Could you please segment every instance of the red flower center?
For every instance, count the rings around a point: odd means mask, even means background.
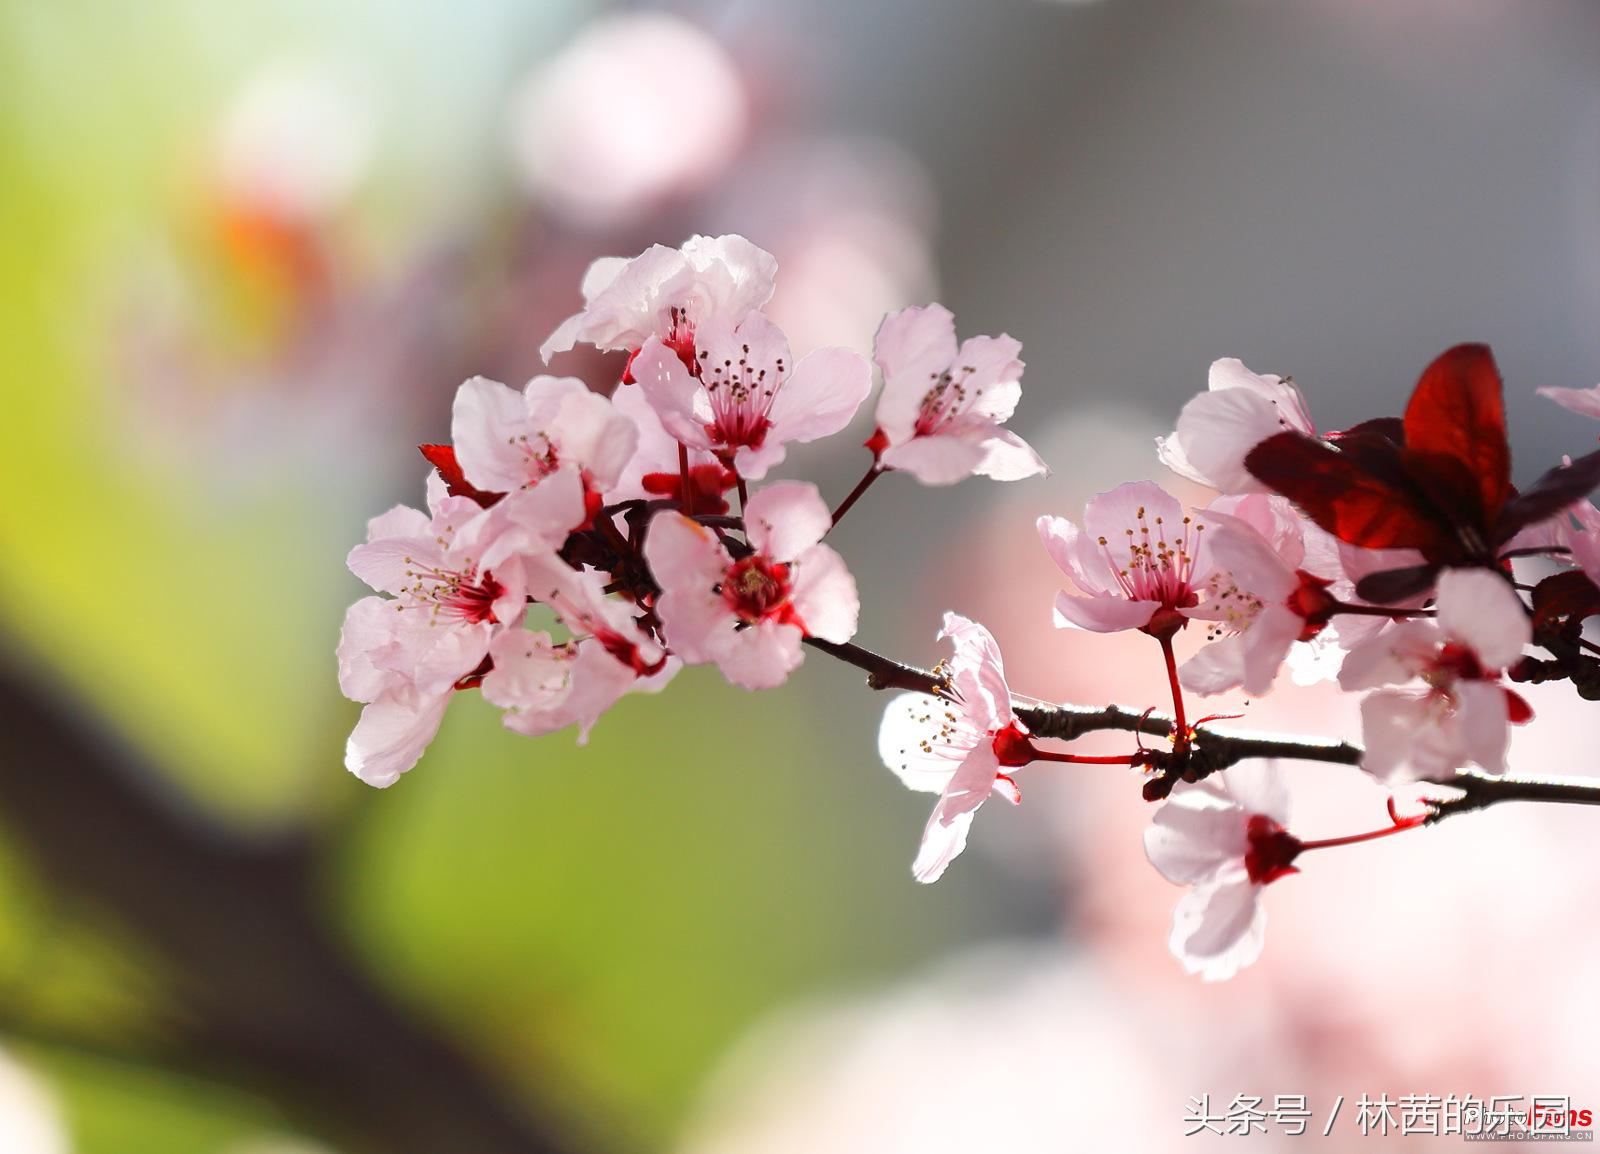
[[[725,601],[741,621],[752,624],[771,619],[804,627],[789,600],[792,589],[789,565],[774,562],[762,555],[756,554],[740,559],[729,568],[720,587]]]
[[[486,622],[499,623],[492,606],[505,592],[505,587],[486,570],[481,576],[475,579],[469,574],[462,575],[447,583],[440,599],[441,607],[471,624]]]
[[[1296,570],[1299,584],[1287,599],[1287,606],[1306,622],[1299,639],[1308,642],[1318,635],[1338,609],[1340,601],[1325,591],[1331,584],[1330,580],[1317,577],[1303,570]]]
[[[1265,815],[1255,814],[1249,818],[1247,826],[1248,847],[1245,856],[1245,864],[1249,878],[1254,884],[1265,885],[1284,876],[1298,871],[1292,864],[1303,848],[1303,843],[1285,830],[1283,826]]]
[[[993,747],[1001,766],[1008,768],[1016,768],[1025,766],[1036,760],[1037,753],[1030,738],[1014,721],[1005,728],[996,732],[993,741]]]

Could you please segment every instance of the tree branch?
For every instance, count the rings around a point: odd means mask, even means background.
[[[1359,767],[1365,751],[1355,743],[1297,736],[1232,731],[1196,725],[1192,748],[1185,757],[1175,759],[1159,750],[1149,763],[1156,773],[1147,784],[1146,798],[1160,799],[1177,780],[1196,781],[1249,758],[1275,758]],[[1434,801],[1432,821],[1510,801],[1600,805],[1600,780],[1575,777],[1498,777],[1471,771],[1465,771],[1433,783],[1461,792],[1460,796]],[[1173,719],[1168,715],[1111,704],[1101,708],[1053,704],[1017,697],[1013,708],[1035,737],[1069,740],[1097,731],[1123,731],[1162,738],[1172,735]],[[900,689],[941,696],[945,684],[936,674],[894,660],[854,644],[837,644],[807,637],[808,645],[867,672],[867,685],[874,689]],[[1162,788],[1147,788],[1157,782]]]
[[[421,1014],[397,1001],[355,955],[322,895],[321,860],[303,843],[257,845],[194,810],[143,763],[41,687],[39,673],[0,660],[0,795],[8,829],[52,883],[115,919],[156,949],[170,968],[181,1018],[149,1059],[272,1092],[293,1113],[343,1146],[394,1154],[558,1154],[571,1148],[562,1130],[517,1101]],[[18,1013],[0,1006],[0,1019]]]

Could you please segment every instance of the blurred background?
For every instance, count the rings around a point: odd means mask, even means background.
[[[1116,772],[1024,771],[1022,808],[980,815],[971,850],[936,888],[915,886],[907,869],[929,799],[905,794],[873,754],[879,709],[854,672],[814,656],[783,691],[754,697],[692,669],[661,697],[626,700],[587,746],[507,735],[485,703],[463,694],[422,765],[384,794],[343,772],[342,743],[358,709],[338,696],[332,653],[343,608],[363,591],[341,562],[371,513],[422,496],[417,441],[446,439],[452,391],[469,374],[521,383],[592,259],[703,233],[744,232],[781,260],[775,315],[801,349],[869,340],[884,310],[941,299],[966,333],[1010,331],[1030,364],[1016,427],[1055,467],[1049,480],[929,491],[890,477],[836,534],[863,588],[863,643],[926,664],[946,607],[989,623],[1020,691],[1063,700],[1160,704],[1164,685],[1148,639],[1055,634],[1048,617],[1055,579],[1031,525],[1123,480],[1164,477],[1151,448],[1219,355],[1297,378],[1323,428],[1397,412],[1422,366],[1450,343],[1491,341],[1507,379],[1520,480],[1593,443],[1595,431],[1533,396],[1536,385],[1589,387],[1600,375],[1600,7],[1588,0],[987,0],[747,0],[659,7],[495,0],[412,3],[0,1],[0,325],[6,420],[0,470],[0,1145],[7,1154],[445,1154],[666,1150],[694,1154],[1179,1148],[1191,1096],[1306,1094],[1321,1121],[1337,1094],[1591,1095],[1600,1078],[1594,815],[1506,809],[1320,860],[1267,895],[1273,922],[1263,963],[1220,988],[1186,978],[1164,948],[1174,890],[1144,864],[1137,784]],[[1513,743],[1514,768],[1592,770],[1594,724],[1556,692],[1531,696],[1542,720]],[[1307,837],[1373,826],[1381,805],[1354,773],[1322,768],[1292,777]],[[1261,725],[1317,734],[1353,733],[1353,710],[1326,689],[1283,685],[1264,701],[1216,703]],[[856,436],[791,454],[784,470],[842,496],[867,462]],[[609,388],[619,366],[574,355],[556,366]]]

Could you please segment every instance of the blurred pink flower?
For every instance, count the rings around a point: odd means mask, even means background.
[[[669,197],[692,192],[713,183],[740,150],[750,114],[745,86],[732,58],[718,40],[680,17],[663,11],[616,12],[591,21],[567,47],[533,71],[517,88],[510,108],[509,145],[519,179],[541,207],[579,226],[618,226],[656,210]]]

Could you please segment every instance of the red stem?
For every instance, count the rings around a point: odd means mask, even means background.
[[[678,446],[678,454],[680,478],[680,503],[682,513],[687,516],[693,516],[693,494],[690,478],[687,446],[680,442]]]
[[[1083,764],[1114,765],[1132,765],[1137,755],[1084,755],[1037,750],[1034,754],[1034,760],[1041,761]]]
[[[1419,827],[1426,821],[1426,815],[1419,815],[1415,817],[1397,820],[1393,825],[1374,831],[1334,838],[1302,842],[1300,848],[1302,852],[1309,850],[1342,846],[1378,839]]]
[[[854,488],[833,512],[832,517],[832,524],[836,526],[856,502],[885,470],[875,462]]]
[[[1179,681],[1176,660],[1170,635],[1159,638],[1163,654],[1172,695],[1174,711],[1174,750],[1180,752],[1187,749],[1190,737],[1186,719],[1183,695]]]

